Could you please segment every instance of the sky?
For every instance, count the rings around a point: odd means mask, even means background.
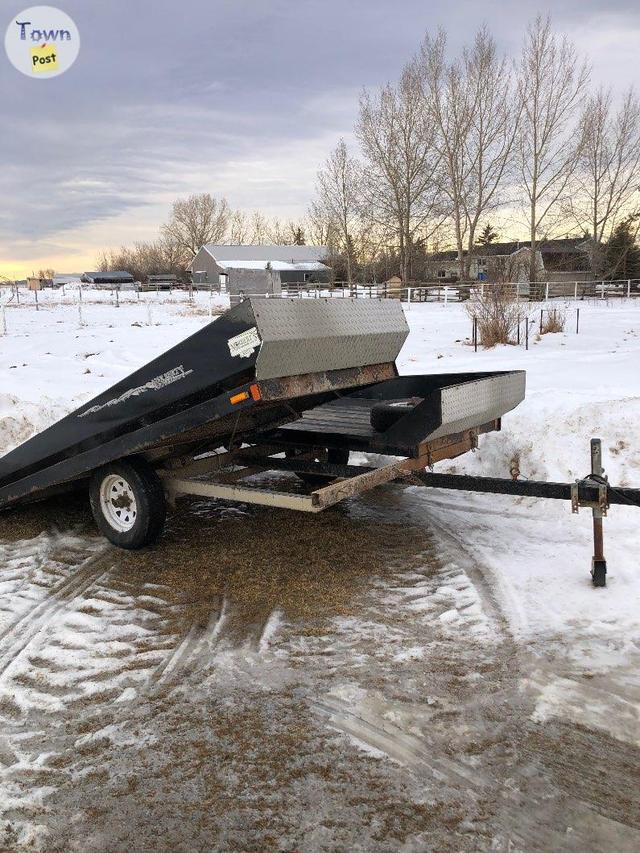
[[[80,30],[81,48],[77,61],[65,74],[46,80],[29,78],[14,69],[0,45],[0,276],[23,277],[44,266],[71,273],[92,268],[101,249],[155,238],[173,200],[198,191],[226,197],[233,208],[258,209],[283,218],[303,216],[312,196],[317,169],[341,136],[351,140],[360,91],[395,79],[427,30],[447,29],[451,51],[455,52],[486,22],[504,54],[516,56],[527,20],[550,11],[556,30],[571,37],[580,51],[591,55],[593,86],[609,85],[619,90],[639,82],[640,6],[636,0],[581,0],[551,3],[456,0],[170,0],[57,0],[56,7],[70,15]],[[0,1],[0,35],[30,3]]]

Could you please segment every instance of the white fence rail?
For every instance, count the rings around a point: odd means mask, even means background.
[[[342,282],[331,285],[284,285],[281,293],[251,294],[267,298],[314,298],[401,299],[409,308],[416,303],[436,302],[445,305],[471,301],[485,297],[497,288],[525,305],[531,306],[562,301],[611,303],[640,298],[640,280],[622,280],[618,281],[574,281],[527,283],[500,283],[478,282],[445,284],[412,282],[407,287],[380,283],[346,285]],[[194,288],[165,290],[140,290],[117,288],[94,288],[86,286],[69,285],[56,289],[33,291],[7,284],[0,284],[0,336],[10,332],[10,312],[17,308],[48,311],[74,306],[80,326],[88,324],[94,308],[104,306],[120,308],[137,305],[142,309],[142,323],[152,325],[155,307],[168,303],[184,306],[185,310],[210,317],[243,298],[245,294],[233,295],[221,293],[218,287],[200,285]]]

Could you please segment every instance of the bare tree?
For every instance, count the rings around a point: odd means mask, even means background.
[[[220,243],[225,239],[229,227],[230,211],[229,206],[225,198],[219,200],[207,193],[190,195],[187,199],[178,200],[173,203],[170,221],[162,227],[162,234],[174,240],[176,244],[194,256],[205,243]]]
[[[443,190],[449,201],[461,279],[468,279],[471,256],[474,250],[478,226],[481,219],[504,203],[520,109],[514,95],[510,72],[505,58],[499,57],[495,42],[485,26],[477,32],[472,47],[463,49],[461,60],[448,64],[445,57],[446,35],[441,30],[434,39],[427,34],[421,48],[420,63],[426,111],[437,130],[436,141],[442,160],[441,180]]]
[[[582,150],[581,137],[575,121],[576,115],[582,105],[589,78],[589,68],[586,62],[580,60],[572,43],[565,37],[561,38],[552,32],[550,18],[538,16],[527,30],[519,63],[518,92],[522,110],[516,146],[520,179],[525,200],[527,225],[531,243],[529,277],[531,282],[537,279],[537,248],[540,235],[547,233],[554,227],[554,215],[561,212],[578,165]]]
[[[416,62],[412,60],[405,68],[398,85],[387,84],[376,97],[365,91],[361,97],[359,118],[356,129],[365,159],[363,171],[363,209],[378,227],[392,234],[399,247],[401,274],[404,281],[410,281],[412,248],[417,234],[423,235],[438,227],[442,214],[442,200],[439,188],[438,175],[440,156],[435,144],[435,131],[424,110],[419,69]]]
[[[347,282],[350,287],[353,279],[354,256],[353,258],[354,238],[361,202],[361,169],[356,160],[349,156],[346,142],[342,138],[319,172],[316,189],[317,197],[317,205],[323,212],[325,219],[333,224],[338,244],[335,248],[344,253],[346,268]]]
[[[269,242],[278,245],[287,245],[290,241],[290,236],[287,222],[283,223],[278,217],[274,217],[269,220],[266,220],[267,226],[266,231]]]
[[[317,198],[310,203],[305,222],[305,230],[308,236],[311,245],[322,246],[326,246],[337,251],[337,247],[339,242],[336,232],[335,222],[327,213],[326,209],[318,203]]]
[[[570,201],[570,209],[580,226],[587,229],[593,240],[594,272],[603,275],[604,254],[603,243],[621,219],[633,212],[632,207],[640,202],[640,101],[632,88],[625,95],[618,110],[614,113],[611,90],[599,89],[585,104],[580,123],[583,142],[575,191]]]
[[[255,211],[251,214],[250,221],[250,243],[254,245],[262,245],[268,242],[268,235],[269,225],[267,220],[263,213],[259,211]]]
[[[242,245],[247,243],[249,232],[249,224],[247,216],[243,211],[235,210],[230,218],[230,231],[229,240],[232,245]]]
[[[102,271],[115,270],[125,270],[131,273],[137,281],[141,281],[153,274],[173,273],[179,278],[184,274],[185,268],[190,259],[190,255],[169,237],[164,234],[157,242],[138,242],[132,247],[122,247],[118,250],[107,250],[98,257],[97,268]]]

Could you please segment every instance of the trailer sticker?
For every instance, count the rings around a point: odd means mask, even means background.
[[[231,356],[245,358],[251,356],[255,349],[260,346],[261,342],[256,326],[228,340],[228,345]]]
[[[77,415],[81,418],[119,404],[133,397],[139,396],[147,391],[154,390],[159,390],[185,378],[193,372],[193,369],[185,370],[183,365],[179,365],[161,375],[150,380],[143,385],[128,390],[118,397],[101,404],[96,405]]]

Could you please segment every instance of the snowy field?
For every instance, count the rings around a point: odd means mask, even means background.
[[[412,331],[399,360],[400,373],[481,371],[495,369],[526,369],[527,401],[504,419],[503,432],[482,437],[478,451],[437,469],[507,477],[515,460],[524,478],[571,481],[589,472],[589,438],[602,437],[606,470],[613,485],[640,486],[640,444],[637,440],[640,417],[640,303],[566,303],[566,332],[537,337],[538,313],[532,310],[530,347],[501,347],[475,353],[469,343],[470,323],[463,305],[415,304],[405,311]],[[542,501],[438,492],[437,496],[413,490],[410,500],[419,514],[427,506],[443,527],[462,536],[476,559],[482,559],[495,576],[496,588],[517,632],[523,634],[566,629],[580,614],[597,637],[621,630],[632,642],[640,643],[638,608],[640,601],[640,538],[636,511],[615,506],[604,525],[610,568],[608,593],[594,595],[589,585],[590,512],[572,518],[569,506]],[[191,303],[185,293],[126,295],[117,309],[109,292],[96,292],[84,297],[81,328],[77,311],[77,294],[41,293],[38,313],[32,302],[6,309],[8,334],[0,339],[0,453],[6,452],[209,322],[209,309],[219,312],[228,306],[226,297],[197,291]],[[580,307],[580,334],[575,333],[576,307]]]
[[[640,843],[640,534],[638,509],[614,506],[605,522],[606,589],[591,588],[591,512],[573,516],[565,503],[390,486],[313,519],[201,501],[170,522],[167,542],[140,558],[118,555],[98,538],[80,507],[14,513],[0,529],[0,818],[7,823],[5,845],[94,850],[126,849],[135,836],[126,826],[142,826],[139,849],[178,849],[187,830],[165,818],[181,808],[199,816],[199,833],[189,830],[191,849],[211,848],[212,839],[242,849],[587,849],[634,850]],[[463,305],[417,304],[405,310],[411,333],[398,362],[401,373],[526,369],[528,398],[473,452],[437,469],[507,477],[515,460],[524,478],[570,480],[588,473],[590,437],[602,437],[606,471],[614,485],[640,486],[640,303],[568,303],[566,332],[537,338],[533,313],[529,351],[513,346],[475,353],[469,343],[470,323]],[[39,306],[10,304],[5,311],[7,334],[0,337],[0,455],[209,322],[209,313],[224,310],[226,299],[200,292],[190,304],[184,294],[150,296],[115,307],[106,293],[84,300],[81,320],[74,300],[47,293]],[[224,778],[205,783],[204,755],[213,767],[223,749]],[[246,766],[226,743],[232,727],[250,761]],[[255,542],[255,564],[239,569],[247,540]],[[161,822],[165,841],[154,846],[154,820]],[[84,837],[81,825],[91,808],[96,810]],[[229,538],[222,543],[214,530],[224,523]],[[575,308],[580,307],[580,334],[575,333]],[[95,800],[96,782],[108,806]]]

